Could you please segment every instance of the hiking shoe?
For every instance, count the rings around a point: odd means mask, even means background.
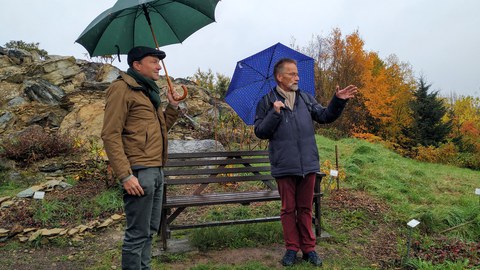
[[[315,251],[312,251],[306,254],[303,254],[303,260],[307,261],[312,264],[319,267],[322,266],[322,261],[321,259]]]
[[[293,250],[287,250],[284,256],[283,257],[281,262],[283,266],[291,266],[295,264],[296,260],[297,252]]]

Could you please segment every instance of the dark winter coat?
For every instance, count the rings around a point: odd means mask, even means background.
[[[274,89],[261,99],[257,105],[255,122],[254,123],[256,136],[261,139],[269,139],[269,154],[272,176],[276,178],[286,176],[304,176],[309,173],[320,171],[318,149],[316,145],[313,120],[322,124],[330,123],[336,120],[341,114],[347,102],[334,96],[326,108],[322,106],[309,94],[304,92],[299,94],[300,90],[296,91],[295,105],[293,111],[287,107],[281,109],[280,114],[273,109],[273,104],[277,99],[285,103],[284,98]]]

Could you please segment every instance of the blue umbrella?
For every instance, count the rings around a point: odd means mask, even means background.
[[[266,49],[240,61],[238,61],[230,84],[226,94],[225,100],[235,111],[247,125],[253,125],[255,117],[256,107],[259,100],[276,86],[276,82],[273,75],[274,64],[283,58],[290,58],[296,60],[300,79],[299,82],[299,89],[314,95],[315,90],[314,83],[314,59],[290,48],[280,43],[278,43]]]

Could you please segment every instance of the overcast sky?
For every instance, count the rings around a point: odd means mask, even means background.
[[[300,47],[307,46],[313,35],[329,36],[333,28],[338,27],[344,35],[358,30],[365,43],[365,50],[378,52],[382,59],[393,53],[403,62],[410,62],[416,76],[423,75],[432,86],[431,90],[439,90],[442,95],[453,93],[480,97],[480,14],[480,0],[298,0],[294,1],[280,0],[221,0],[216,9],[216,22],[201,29],[188,38],[183,43],[161,47],[167,54],[165,62],[170,76],[177,77],[192,76],[198,68],[204,71],[211,70],[231,77],[237,61],[279,42],[289,46],[293,36]],[[22,40],[26,42],[40,42],[40,47],[51,54],[62,55],[71,55],[84,60],[86,51],[81,45],[74,42],[90,22],[103,11],[114,4],[115,0],[17,0],[13,1],[2,1],[0,12],[0,46],[11,40]],[[122,63],[115,63],[122,71],[126,69],[126,56],[122,56]]]

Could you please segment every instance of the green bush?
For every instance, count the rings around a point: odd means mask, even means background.
[[[458,166],[466,168],[468,168],[476,170],[480,170],[480,154],[478,153],[459,153],[457,156],[457,162]]]

